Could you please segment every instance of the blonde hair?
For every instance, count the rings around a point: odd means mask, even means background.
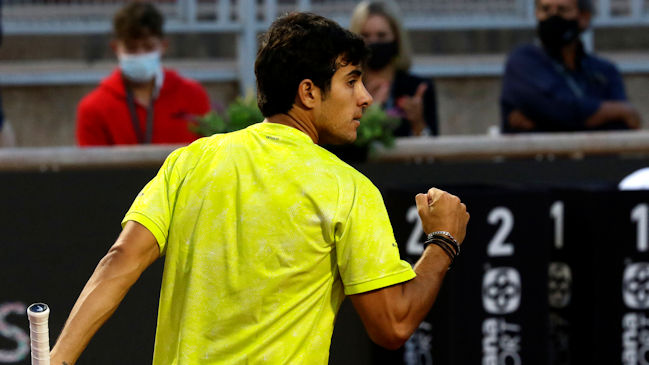
[[[411,49],[408,36],[402,24],[399,8],[392,0],[382,0],[380,1],[363,1],[356,6],[350,20],[350,31],[360,35],[362,28],[370,16],[378,15],[384,17],[389,23],[396,40],[398,48],[398,53],[393,63],[396,69],[402,71],[407,71],[411,65]]]

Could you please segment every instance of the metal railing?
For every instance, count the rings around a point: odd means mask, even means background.
[[[346,26],[350,15],[359,0],[156,0],[156,4],[168,19],[168,31],[239,31],[251,21],[255,30],[265,29],[278,14],[293,10],[308,10],[333,18]],[[410,29],[460,29],[529,27],[534,25],[534,0],[399,0],[399,5],[403,13],[405,26]],[[115,11],[125,4],[128,0],[3,0],[3,20],[5,32],[14,34],[53,33],[86,33],[110,31],[110,20]],[[649,0],[593,0],[596,8],[594,26],[620,26],[649,24]]]
[[[444,160],[465,161],[516,159],[530,159],[564,157],[573,158],[581,158],[591,156],[622,156],[631,154],[636,157],[649,156],[649,131],[623,131],[600,133],[547,133],[512,135],[479,135],[397,138],[395,146],[389,149],[379,148],[370,160],[377,162],[420,162]],[[170,152],[181,145],[141,145],[135,146],[101,147],[89,148],[67,147],[41,148],[10,148],[0,149],[0,171],[50,171],[126,167],[159,167]]]

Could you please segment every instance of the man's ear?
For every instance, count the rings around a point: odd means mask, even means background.
[[[297,94],[297,98],[307,109],[311,109],[315,107],[321,100],[321,92],[320,88],[315,85],[310,79],[304,79],[299,83]]]
[[[111,42],[110,40],[109,45],[111,49],[113,52],[113,54],[117,55],[118,46],[118,42],[120,42],[116,39],[111,39]]]
[[[161,41],[161,56],[165,55],[169,47],[169,43],[168,39],[164,38]]]

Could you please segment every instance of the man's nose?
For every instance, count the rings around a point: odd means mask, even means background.
[[[359,101],[361,107],[368,107],[373,103],[373,99],[372,95],[368,92],[364,84],[363,84],[361,97]]]

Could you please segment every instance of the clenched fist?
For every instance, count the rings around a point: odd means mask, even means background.
[[[466,227],[470,217],[465,206],[458,197],[436,188],[430,188],[426,194],[421,193],[416,195],[416,203],[418,211],[422,224],[424,232],[428,234],[435,231],[448,231],[461,244],[466,236]]]

